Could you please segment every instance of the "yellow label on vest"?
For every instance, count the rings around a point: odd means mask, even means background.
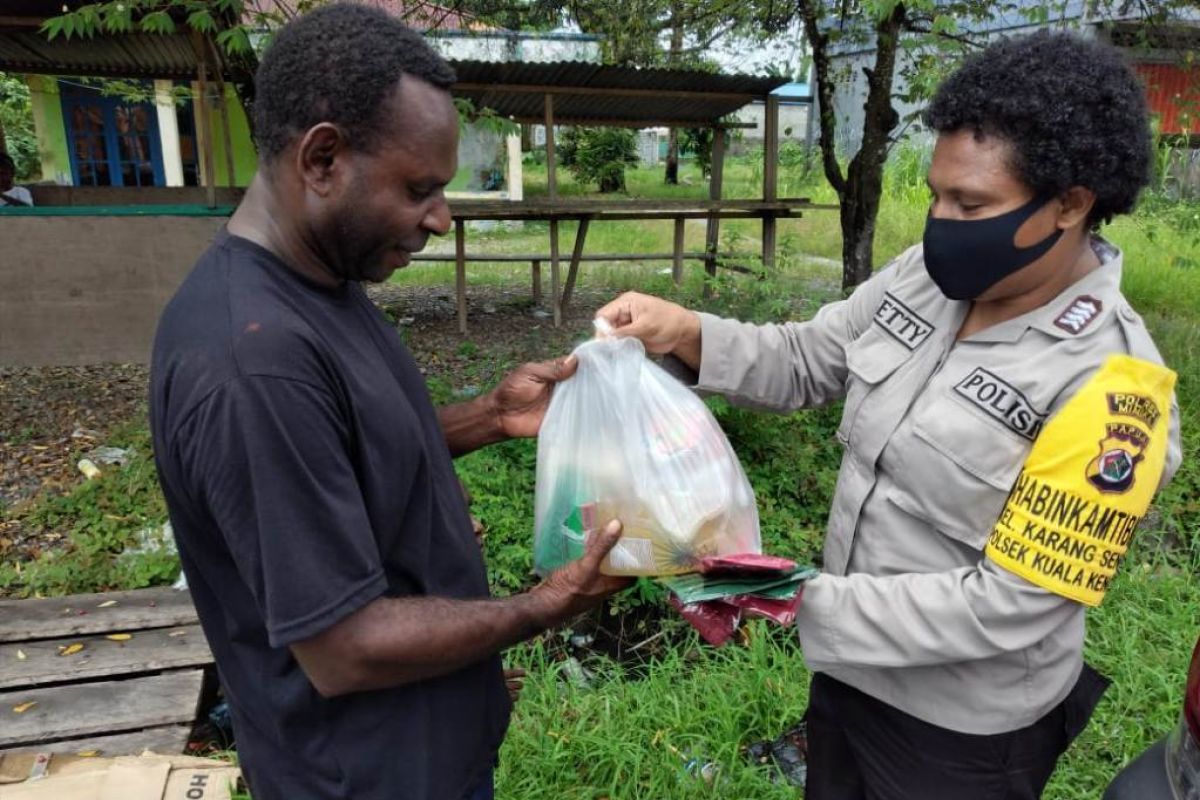
[[[1126,356],[1112,356],[1045,426],[1036,440],[989,539],[985,554],[1000,566],[1049,591],[1091,606],[1099,605],[1160,482],[1166,459],[1171,396],[1177,378],[1174,372],[1160,365]]]

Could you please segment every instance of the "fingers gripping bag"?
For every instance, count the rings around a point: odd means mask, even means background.
[[[696,571],[703,557],[761,552],[758,517],[753,492],[733,450],[710,411],[696,395],[647,357],[638,339],[612,337],[606,322],[596,321],[601,336],[575,349],[579,364],[576,375],[556,387],[539,434],[535,506],[534,568],[542,576],[583,555],[586,535],[614,518],[623,521],[623,536],[602,563],[601,572],[614,575],[670,575]]]

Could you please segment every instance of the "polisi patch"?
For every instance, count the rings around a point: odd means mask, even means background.
[[[1061,329],[1072,334],[1079,334],[1098,316],[1103,308],[1103,303],[1098,299],[1089,295],[1082,295],[1075,298],[1067,308],[1055,319],[1054,324]]]
[[[914,350],[923,343],[936,328],[889,292],[885,294],[874,316],[874,322],[879,325],[890,335],[910,350]]]
[[[977,367],[955,386],[955,391],[968,402],[1021,436],[1031,441],[1035,440],[1048,415],[1039,412],[1019,390],[989,371],[981,367]]]

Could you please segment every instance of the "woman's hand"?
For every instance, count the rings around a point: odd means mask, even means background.
[[[693,369],[699,369],[701,350],[701,323],[697,314],[677,304],[655,297],[635,292],[627,292],[600,309],[595,315],[611,324],[616,336],[631,336],[640,339],[648,352],[656,354],[672,353]]]

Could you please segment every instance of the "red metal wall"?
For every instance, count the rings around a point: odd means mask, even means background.
[[[1200,66],[1187,67],[1173,64],[1154,64],[1144,63],[1134,65],[1135,70],[1146,84],[1148,102],[1151,112],[1160,118],[1160,131],[1165,134],[1200,133]]]

